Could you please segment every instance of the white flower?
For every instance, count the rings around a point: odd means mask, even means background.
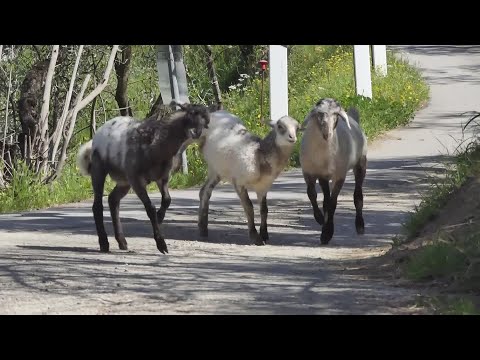
[[[236,89],[236,85],[230,85],[229,88],[231,90],[235,90]]]

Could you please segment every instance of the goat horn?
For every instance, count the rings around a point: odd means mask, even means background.
[[[351,129],[351,128],[348,115],[345,111],[346,110],[341,109],[339,112],[339,115],[343,117],[346,122],[349,129]]]
[[[182,104],[174,100],[173,99],[170,103],[171,108],[172,107],[174,107],[178,106],[181,110],[185,110],[186,109],[185,104]]]

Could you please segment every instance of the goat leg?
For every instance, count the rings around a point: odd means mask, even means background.
[[[330,200],[327,204],[327,210],[325,216],[325,224],[323,225],[322,232],[320,239],[322,244],[328,244],[333,236],[334,232],[334,214],[336,209],[337,203],[337,199],[341,189],[343,186],[345,179],[340,179],[333,182],[333,188],[331,194]]]
[[[307,194],[311,203],[313,209],[314,217],[318,224],[323,225],[324,221],[324,216],[320,210],[318,206],[317,197],[317,192],[315,186],[316,181],[315,177],[312,176],[305,173],[304,172],[304,177],[307,187]]]
[[[198,227],[200,232],[200,236],[204,237],[208,237],[208,223],[209,201],[211,197],[212,192],[215,187],[220,181],[220,177],[217,175],[210,175],[210,173],[206,182],[202,187],[199,193],[200,201],[199,211],[198,216]]]
[[[355,184],[354,199],[354,203],[356,210],[356,216],[355,223],[357,234],[363,235],[365,231],[364,221],[362,213],[363,205],[363,190],[362,192],[363,183],[366,173],[366,156],[363,156],[358,164],[354,168]]]
[[[331,197],[329,184],[329,180],[327,179],[319,178],[318,180],[324,196],[323,205],[323,213],[325,218],[327,212],[329,201],[330,203]]]
[[[269,240],[269,236],[267,228],[267,223],[268,209],[266,195],[257,194],[257,197],[260,201],[261,224],[260,227],[260,236],[265,243]]]
[[[137,178],[130,178],[129,181],[132,187],[132,188],[144,205],[145,209],[150,220],[152,225],[154,236],[158,250],[163,254],[168,253],[167,245],[166,244],[164,238],[161,233],[158,221],[155,207],[151,201],[149,197],[144,184],[142,184],[141,180]]]
[[[108,199],[112,221],[114,229],[115,237],[118,243],[120,250],[128,250],[127,243],[123,232],[123,228],[119,216],[119,207],[121,199],[129,192],[130,186],[126,185],[121,186],[117,184],[110,194]]]
[[[101,252],[109,252],[109,244],[107,234],[105,230],[103,216],[103,195],[104,185],[106,177],[106,173],[96,152],[92,155],[91,173],[92,185],[94,193],[94,200],[92,208],[93,213]]]
[[[160,225],[163,221],[166,213],[166,211],[169,207],[171,203],[171,197],[169,193],[168,184],[169,180],[167,172],[167,176],[157,181],[157,185],[161,193],[162,197],[161,206],[157,213],[157,220]]]
[[[255,227],[254,220],[254,212],[253,205],[249,197],[247,190],[244,186],[238,186],[234,183],[235,189],[241,201],[242,206],[244,209],[247,219],[250,240],[251,239],[256,245],[261,246],[266,244],[264,242],[258,233]]]

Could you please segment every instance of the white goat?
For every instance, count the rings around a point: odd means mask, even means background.
[[[333,236],[334,230],[333,219],[337,204],[337,198],[344,183],[348,171],[353,169],[355,180],[354,202],[356,210],[356,230],[358,234],[364,234],[364,221],[362,213],[363,205],[362,185],[366,174],[367,158],[367,140],[359,124],[359,114],[357,108],[350,108],[347,114],[336,100],[330,98],[320,99],[302,124],[305,128],[300,151],[300,161],[305,181],[307,185],[307,193],[313,208],[314,216],[317,222],[322,225],[321,244],[327,244]],[[324,217],[318,206],[315,185],[317,178],[324,195],[323,207]],[[332,180],[332,190],[330,193],[329,181]],[[341,117],[346,121],[337,121]]]
[[[209,201],[214,187],[223,179],[232,183],[240,199],[247,217],[250,239],[257,245],[264,245],[268,239],[267,222],[268,207],[267,209],[266,195],[274,181],[287,164],[297,139],[297,131],[300,125],[295,119],[285,116],[276,121],[272,121],[268,124],[272,127],[271,132],[263,139],[249,132],[238,117],[226,111],[222,110],[211,113],[209,128],[202,133],[200,144],[201,151],[208,165],[208,179],[199,192],[200,202],[198,224],[201,236],[208,236],[208,217]],[[255,227],[253,206],[248,194],[247,190],[255,191],[260,204],[261,222],[260,236]]]

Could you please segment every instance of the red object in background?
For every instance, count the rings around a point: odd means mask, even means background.
[[[268,62],[267,60],[260,60],[259,63],[261,66],[261,70],[264,71],[265,71],[267,66]]]

